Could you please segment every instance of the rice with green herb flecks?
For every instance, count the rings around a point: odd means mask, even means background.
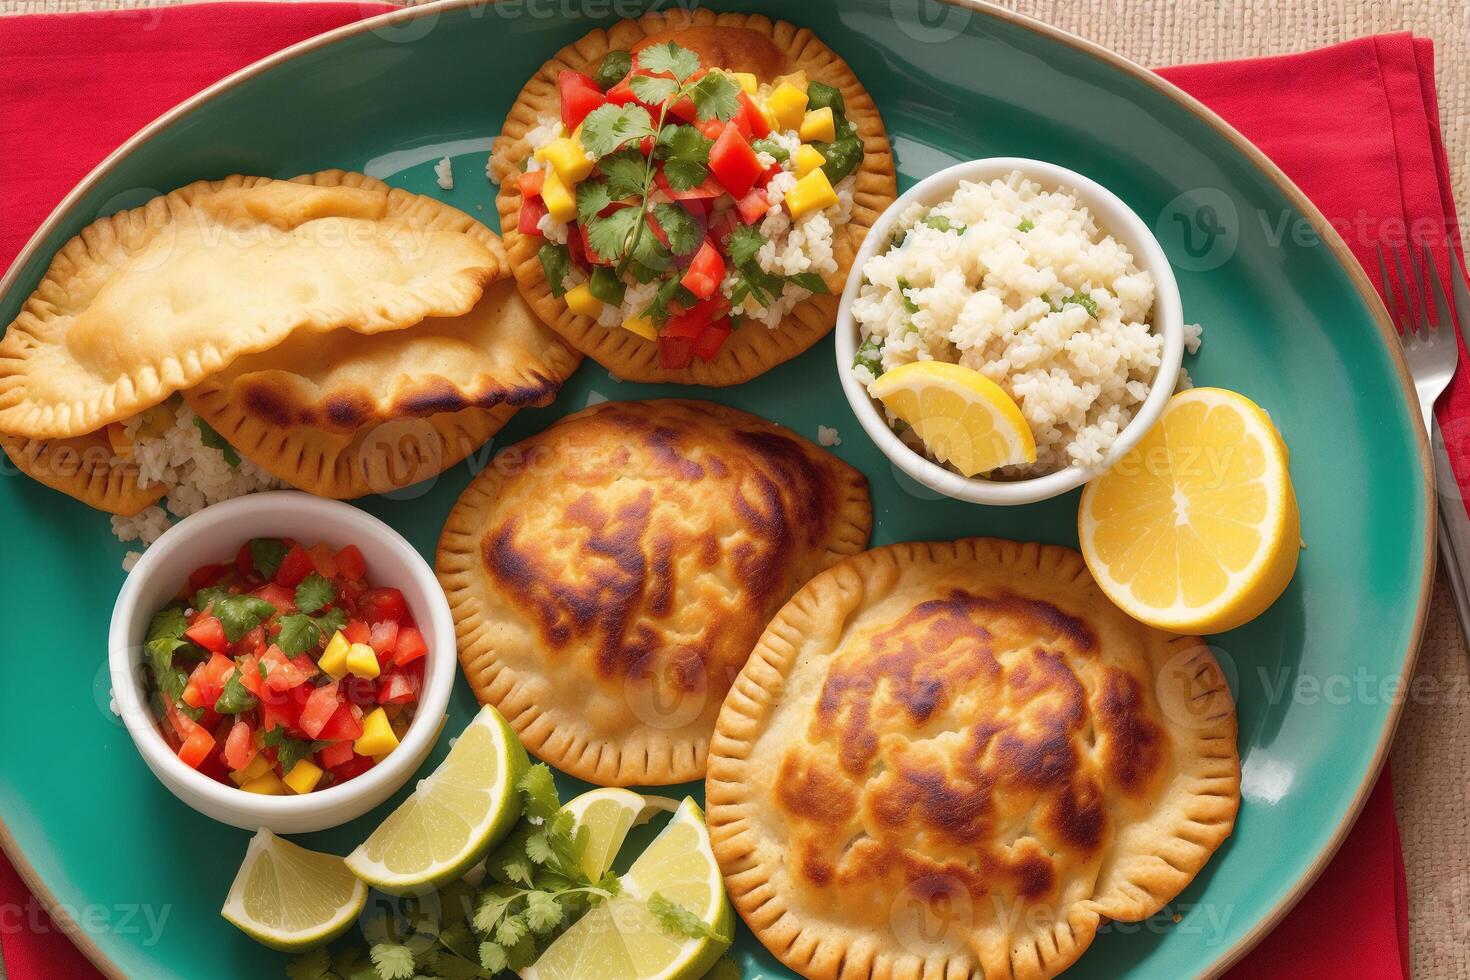
[[[851,308],[862,338],[853,374],[870,387],[879,374],[915,360],[936,360],[971,367],[1002,387],[1017,403],[1035,438],[1038,456],[1034,465],[1005,468],[998,476],[1036,476],[1074,464],[1096,467],[1147,396],[1161,360],[1164,339],[1149,324],[1156,289],[1151,275],[1138,267],[1130,251],[1098,226],[1089,210],[1067,188],[1049,190],[1015,172],[987,183],[962,181],[951,198],[933,208],[913,204],[900,217],[888,248],[869,259],[863,269],[864,281]],[[1187,328],[1194,349],[1198,344],[1198,326]]]

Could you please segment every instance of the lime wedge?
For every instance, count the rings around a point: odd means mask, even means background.
[[[525,751],[507,722],[493,707],[485,706],[460,735],[444,760],[368,838],[345,859],[347,867],[362,880],[384,892],[401,895],[443,885],[463,875],[509,832],[521,815],[521,800],[517,785],[529,766]]]
[[[520,973],[525,980],[683,980],[701,977],[731,945],[733,916],[710,844],[702,812],[690,797],[684,800],[669,823],[622,877],[620,894],[593,908],[551,944],[536,962]],[[714,937],[690,937],[666,929],[647,904],[654,894],[691,914],[714,932]]]
[[[563,808],[574,816],[578,830],[588,828],[589,838],[582,859],[582,867],[589,879],[595,882],[610,868],[622,844],[632,827],[645,823],[657,812],[675,812],[679,803],[667,797],[641,795],[623,788],[601,788],[584,793],[570,801]]]
[[[349,871],[341,857],[307,850],[261,829],[252,839],[220,913],[228,921],[262,944],[284,951],[297,951],[325,944],[345,932],[364,907],[368,891],[366,885]]]

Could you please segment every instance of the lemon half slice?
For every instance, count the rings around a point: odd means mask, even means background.
[[[258,942],[279,950],[296,951],[327,943],[346,931],[364,908],[368,892],[366,885],[349,871],[341,857],[308,850],[274,835],[269,829],[261,829],[252,839],[220,914]]]
[[[1156,627],[1187,634],[1224,632],[1257,617],[1281,595],[1295,572],[1301,543],[1298,507],[1288,471],[1288,449],[1266,413],[1248,398],[1222,388],[1197,388],[1174,395],[1154,427],[1106,473],[1085,487],[1079,510],[1079,538],[1085,561],[1103,591],[1130,616]]]
[[[1003,389],[977,371],[960,365],[933,361],[915,361],[884,373],[869,389],[891,413],[910,425],[936,460],[949,463],[968,478],[1003,466],[1035,463],[1036,449],[1033,435],[1017,404]]]

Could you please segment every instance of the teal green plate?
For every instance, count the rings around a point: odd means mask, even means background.
[[[1316,876],[1343,836],[1381,765],[1420,636],[1432,557],[1425,439],[1381,307],[1337,236],[1280,173],[1200,106],[1151,75],[1088,45],[992,8],[942,6],[927,0],[753,0],[740,7],[801,20],[846,58],[874,95],[891,135],[903,186],[956,160],[995,155],[1035,156],[1081,171],[1108,186],[1155,226],[1178,270],[1187,320],[1204,323],[1204,348],[1185,363],[1197,382],[1241,390],[1269,410],[1290,444],[1306,545],[1294,583],[1265,617],[1214,641],[1238,698],[1244,795],[1234,836],[1166,911],[1142,925],[1107,925],[1070,976],[1180,977],[1220,971],[1257,940]],[[105,639],[124,548],[110,536],[108,518],[25,478],[0,480],[7,679],[0,687],[0,798],[9,852],[53,907],[83,927],[75,938],[108,973],[154,978],[279,976],[285,959],[252,943],[217,916],[248,835],[205,819],[174,799],[146,769],[110,708]],[[482,175],[489,141],[525,79],[551,54],[595,25],[578,1],[510,0],[496,7],[433,6],[348,28],[250,68],[151,127],[85,181],[52,218],[6,279],[0,321],[9,323],[59,245],[92,220],[196,179],[239,172],[283,176],[329,167],[354,168],[447,201],[495,226],[492,188]],[[937,498],[900,476],[867,441],[838,389],[830,341],[740,388],[699,391],[618,382],[589,360],[550,409],[523,411],[494,442],[503,446],[602,396],[613,400],[691,393],[761,413],[814,438],[819,423],[836,427],[845,441],[835,451],[869,476],[877,515],[873,543],[991,535],[1075,545],[1076,493],[1026,508],[988,509]],[[361,503],[431,556],[442,521],[490,447],[429,485]],[[789,976],[743,928],[734,950],[747,976]],[[345,854],[387,810],[303,842]],[[475,699],[462,683],[452,699],[450,733],[469,720]],[[1267,235],[1285,219],[1320,228],[1324,241]],[[432,166],[445,153],[454,158],[455,188],[441,193]],[[602,16],[621,5],[589,0],[586,10]]]

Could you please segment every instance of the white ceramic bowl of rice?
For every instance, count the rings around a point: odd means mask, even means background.
[[[922,180],[895,201],[873,226],[857,256],[839,306],[835,347],[842,387],[863,429],[903,473],[936,492],[962,500],[993,505],[1027,504],[1068,492],[1093,478],[1133,447],[1158,418],[1179,381],[1186,335],[1177,283],[1162,249],[1144,221],[1109,190],[1077,172],[1039,161],[1003,156],[957,164]],[[1038,446],[1036,463],[970,478],[929,458],[915,437],[901,437],[867,387],[877,374],[918,359],[959,363],[985,374],[1017,402]],[[1192,350],[1199,340],[1196,327],[1187,339]]]

